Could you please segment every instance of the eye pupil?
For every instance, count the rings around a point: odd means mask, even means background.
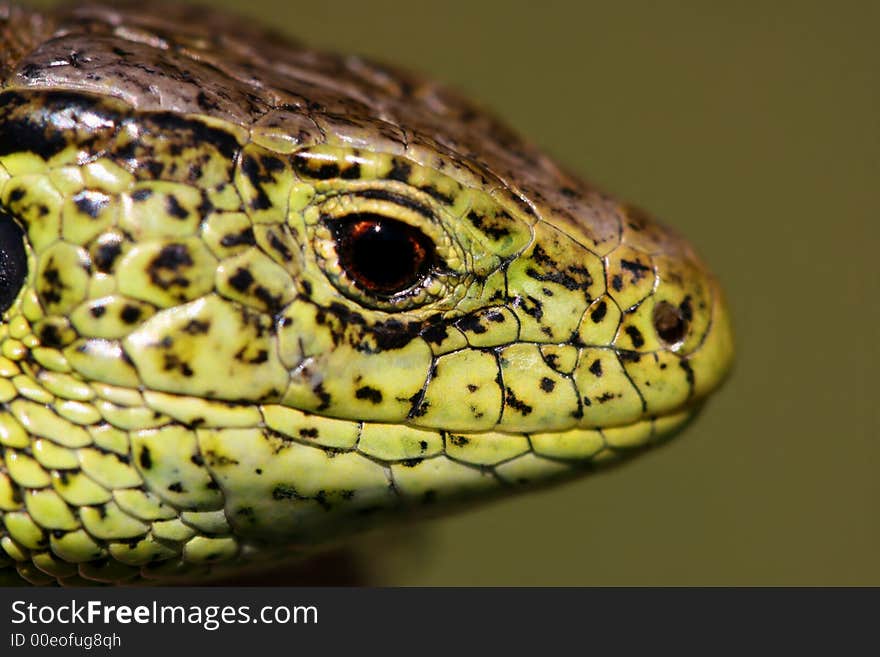
[[[27,272],[27,257],[24,245],[24,233],[16,221],[9,215],[0,210],[0,312],[5,312],[15,300],[25,280]]]
[[[682,309],[666,301],[662,301],[656,304],[653,313],[653,323],[659,337],[666,343],[672,345],[680,342],[684,339],[688,326],[687,320]]]
[[[433,257],[433,245],[430,239],[418,229],[403,222],[372,213],[357,213],[333,222],[333,230],[341,265],[349,277],[362,289],[378,296],[389,297],[409,289],[426,275]]]

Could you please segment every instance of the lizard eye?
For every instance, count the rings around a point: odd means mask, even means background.
[[[27,256],[24,245],[24,234],[22,229],[16,221],[9,215],[0,210],[0,312],[5,312],[14,302],[25,280],[27,273]]]
[[[352,282],[365,292],[380,298],[387,299],[406,291],[421,283],[428,275],[436,260],[436,251],[432,240],[417,228],[406,223],[376,213],[356,213],[341,217],[333,222],[331,229],[336,245],[340,265]]]
[[[304,216],[318,266],[336,291],[362,307],[382,312],[397,313],[410,311],[427,306],[455,306],[466,281],[468,262],[460,241],[453,238],[440,215],[419,198],[412,198],[401,189],[359,188],[346,193],[333,195],[305,211]]]

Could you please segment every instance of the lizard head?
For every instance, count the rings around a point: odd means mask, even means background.
[[[86,7],[30,19],[32,41],[0,60],[5,77],[0,98],[0,445],[0,505],[15,562],[51,563],[71,577],[98,578],[110,562],[114,581],[239,562],[274,546],[316,544],[406,510],[444,508],[443,502],[476,499],[583,472],[633,454],[675,433],[723,379],[733,355],[730,325],[720,286],[686,242],[669,229],[570,175],[492,118],[443,88],[358,58],[319,54],[272,39],[244,40],[220,17],[203,24],[127,10]],[[27,14],[14,10],[0,25],[7,31]]]

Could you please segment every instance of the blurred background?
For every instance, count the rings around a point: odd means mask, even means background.
[[[611,472],[361,541],[361,562],[371,584],[392,585],[880,585],[880,412],[878,359],[880,195],[880,2],[629,2],[541,2],[446,0],[442,2],[217,0],[213,5],[229,7],[316,46],[364,54],[441,79],[482,102],[565,164],[607,190],[644,207],[686,235],[725,284],[734,315],[739,352],[734,375],[687,432],[667,446]]]

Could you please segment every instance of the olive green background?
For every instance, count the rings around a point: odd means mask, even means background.
[[[880,3],[814,2],[769,3],[531,2],[456,0],[413,2],[228,0],[221,3],[317,46],[362,53],[439,78],[479,99],[566,164],[607,190],[647,208],[688,236],[727,287],[737,332],[738,358],[733,376],[682,438],[617,470],[364,541],[375,583],[401,585],[772,585],[880,584],[878,357],[878,249],[880,148]]]

